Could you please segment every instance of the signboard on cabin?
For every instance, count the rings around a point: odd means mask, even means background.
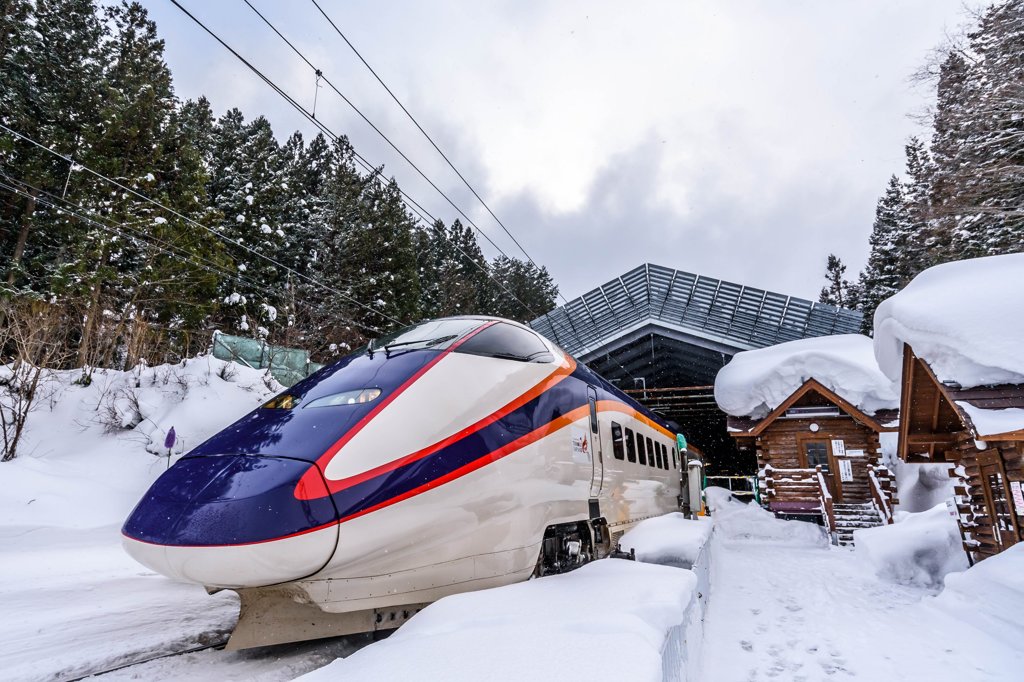
[[[848,482],[853,481],[853,477],[852,462],[847,459],[838,460],[841,482]]]
[[[838,457],[846,456],[845,444],[844,440],[838,439],[832,439],[831,442],[832,452],[833,456]]]
[[[1010,488],[1015,510],[1018,515],[1024,515],[1024,484],[1018,481],[1010,481]]]
[[[577,462],[586,464],[590,462],[589,437],[588,433],[583,429],[573,427],[571,430],[571,447],[573,460]]]
[[[865,451],[862,449],[850,449],[846,451],[846,457],[861,457],[865,456]]]

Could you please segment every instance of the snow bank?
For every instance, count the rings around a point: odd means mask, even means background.
[[[1018,543],[1001,553],[980,562],[964,572],[946,575],[945,588],[932,602],[933,606],[955,617],[958,621],[975,626],[991,637],[1018,649],[1024,638],[1024,543]]]
[[[977,407],[965,401],[956,401],[957,405],[966,412],[972,423],[977,434],[981,437],[1007,433],[1024,429],[1024,409],[1018,408],[992,409],[985,409]]]
[[[877,367],[871,340],[864,336],[851,334],[801,339],[761,349],[738,353],[718,374],[715,381],[715,398],[720,408],[730,415],[763,418],[809,379],[813,378],[865,412],[869,413],[898,407],[898,397],[889,381]]]
[[[609,680],[654,681],[683,679],[682,663],[676,656],[684,636],[688,607],[692,602],[696,578],[691,571],[625,560],[607,559],[591,563],[575,571],[503,587],[447,597],[429,606],[387,639],[298,679],[304,682],[325,682],[337,680],[444,680],[448,682],[547,680]],[[663,661],[674,668],[663,674]]]
[[[47,398],[29,415],[24,442],[15,461],[0,463],[0,476],[4,483],[4,493],[0,498],[0,527],[54,527],[87,528],[120,524],[148,487],[168,465],[165,439],[172,426],[177,436],[172,455],[179,456],[262,403],[283,388],[262,372],[205,356],[175,364],[122,371],[95,369],[89,386],[78,385],[82,370],[52,372]]]
[[[712,525],[706,517],[699,520],[689,520],[682,513],[676,512],[643,521],[622,536],[619,544],[625,552],[635,548],[637,561],[687,568],[691,568],[697,560],[711,533]]]
[[[715,487],[710,487],[705,490],[706,501],[711,512],[716,533],[724,540],[742,540],[765,541],[779,544],[817,546],[827,546],[828,541],[822,528],[809,522],[778,519],[770,512],[753,503],[747,504],[735,499],[727,489]]]
[[[900,584],[930,587],[941,585],[946,575],[952,572],[964,570],[968,565],[956,519],[951,516],[943,502],[925,512],[896,514],[896,524],[858,530],[854,532],[855,552],[870,565],[879,578]]]
[[[1024,339],[1024,254],[1013,254],[946,263],[923,271],[903,290],[885,301],[878,308],[874,316],[875,354],[882,370],[895,382],[900,379],[904,344],[910,344],[916,355],[926,361],[940,380],[956,382],[965,387],[1007,383],[1024,383],[1024,355],[1019,351]]]

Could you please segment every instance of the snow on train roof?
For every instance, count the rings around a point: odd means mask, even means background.
[[[926,361],[940,381],[956,383],[965,388],[990,385],[1024,383],[1024,354],[1021,350],[1024,339],[1024,253],[952,262],[933,267],[921,273],[903,290],[882,303],[874,314],[875,354],[880,367],[894,382],[900,380],[904,344],[910,345],[916,355]]]
[[[760,349],[738,353],[717,375],[715,383],[715,398],[720,408],[728,414],[739,417],[763,418],[807,381],[813,378],[866,413],[872,414],[880,410],[898,408],[899,401],[891,383],[878,368],[874,357],[871,339],[861,335],[851,334],[802,339]]]

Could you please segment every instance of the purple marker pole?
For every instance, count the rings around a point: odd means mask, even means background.
[[[169,468],[169,464],[173,447],[174,447],[176,440],[176,433],[174,427],[172,426],[167,433],[165,438],[164,445],[168,452],[167,458],[167,468]]]

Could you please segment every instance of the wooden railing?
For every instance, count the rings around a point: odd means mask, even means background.
[[[885,524],[893,524],[894,520],[891,506],[889,502],[891,497],[891,479],[887,468],[881,467],[869,466],[869,474],[870,488],[873,504],[878,512],[881,519]]]
[[[812,502],[818,500],[817,485],[814,469],[802,469],[774,468],[768,464],[759,476],[759,481],[763,494],[767,501],[805,501]]]
[[[827,532],[832,539],[836,529],[836,525],[833,502],[832,496],[828,489],[826,481],[820,465],[814,467],[819,488],[819,496],[823,518]]]

